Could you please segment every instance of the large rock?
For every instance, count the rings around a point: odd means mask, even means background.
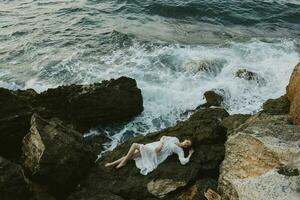
[[[196,112],[187,120],[179,123],[175,126],[156,133],[148,134],[147,136],[134,138],[117,147],[114,151],[107,155],[104,160],[100,161],[97,167],[93,169],[89,176],[81,185],[80,190],[70,196],[69,200],[85,199],[90,200],[97,196],[105,195],[117,196],[123,199],[178,199],[182,194],[192,184],[198,184],[197,187],[201,188],[201,185],[206,183],[198,180],[207,179],[217,180],[219,172],[219,163],[223,160],[224,152],[224,143],[226,139],[226,129],[220,125],[222,119],[229,115],[224,109],[216,108],[208,108],[206,109],[201,109]],[[195,137],[195,152],[191,159],[191,162],[184,166],[179,163],[177,156],[174,155],[170,157],[155,170],[146,176],[140,174],[133,161],[128,162],[126,166],[118,170],[111,168],[105,168],[104,165],[106,162],[114,160],[120,157],[126,153],[133,142],[143,143],[147,143],[158,140],[164,135],[175,136],[181,140],[189,136]]]
[[[3,200],[27,200],[29,197],[30,193],[28,184],[23,172],[23,171],[20,165],[15,164],[9,161],[2,157],[0,157],[0,199]]]
[[[75,126],[76,130],[83,131],[101,124],[108,124],[127,121],[143,111],[143,102],[141,90],[137,88],[136,81],[132,78],[122,77],[115,80],[106,81],[89,85],[78,85],[62,86],[54,89],[50,89],[40,94],[36,100],[36,104],[39,106],[45,107],[45,111],[40,113],[45,117],[49,116],[51,117],[55,116]]]
[[[34,91],[29,90],[25,91],[11,91],[6,89],[0,88],[0,155],[10,160],[18,161],[21,153],[21,148],[22,140],[25,134],[29,131],[30,125],[30,120],[32,113],[32,108],[29,104],[28,98],[29,99],[35,95]]]
[[[129,120],[136,115],[142,112],[143,108],[143,102],[141,92],[137,87],[135,80],[127,77],[122,77],[118,79],[107,81],[90,85],[76,85],[64,86],[48,90],[40,94],[31,89],[23,91],[11,91],[0,87],[0,155],[10,160],[18,161],[21,154],[22,138],[29,132],[30,124],[30,118],[35,111],[45,118],[49,119],[53,117],[57,117],[81,131],[100,125],[111,123],[123,122]]]
[[[254,199],[261,200],[270,199],[274,200],[289,199],[294,200],[299,199],[300,194],[299,189],[300,177],[298,172],[300,169],[300,151],[299,147],[300,141],[300,126],[291,125],[288,115],[269,115],[264,113],[260,113],[247,120],[245,124],[234,134],[229,137],[226,143],[226,149],[225,158],[221,166],[220,171],[219,186],[218,188],[222,195],[222,199],[241,200],[250,200]]]
[[[300,124],[300,63],[298,63],[295,68],[290,78],[289,84],[287,88],[287,94],[288,98],[291,103],[290,110],[290,112],[289,112],[295,124]]]
[[[81,134],[66,126],[58,119],[54,119],[47,121],[43,119],[38,115],[34,114],[31,119],[31,125],[30,132],[24,137],[23,144],[22,164],[26,172],[33,181],[45,187],[52,194],[57,197],[62,198],[66,196],[86,174],[93,165],[96,158],[89,146],[85,144]]]

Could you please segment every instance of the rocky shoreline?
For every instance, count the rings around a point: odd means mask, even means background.
[[[263,199],[299,199],[300,192],[300,62],[291,76],[286,95],[265,102],[262,111],[252,116],[239,114],[230,115],[221,107],[222,95],[209,91],[205,93],[206,103],[198,107],[187,120],[179,122],[173,127],[141,137],[132,138],[120,145],[113,151],[105,155],[103,159],[95,163],[101,141],[85,141],[82,136],[83,131],[101,124],[111,124],[129,121],[143,111],[142,93],[133,79],[125,77],[96,84],[64,86],[48,90],[40,94],[33,90],[15,91],[0,88],[0,200],[138,200],[142,199],[149,200],[161,199],[168,200],[191,200],[206,199],[203,194],[208,186],[219,193],[223,199],[238,199],[242,200]],[[181,166],[174,155],[169,158],[154,171],[146,176],[140,175],[133,162],[118,170],[104,167],[104,163],[115,159],[126,153],[132,142],[147,143],[158,139],[163,135],[177,136],[180,140],[191,135],[195,140],[195,153],[187,166]],[[253,73],[241,71],[239,75],[243,78],[253,76]]]

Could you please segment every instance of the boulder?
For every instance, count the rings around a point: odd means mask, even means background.
[[[287,95],[284,95],[276,99],[270,99],[266,101],[263,105],[263,112],[268,114],[275,115],[282,115],[287,114],[289,113],[290,103],[287,97]]]
[[[204,96],[206,100],[206,104],[204,104],[208,107],[213,106],[221,106],[221,104],[223,100],[223,96],[219,94],[214,91],[210,90],[212,91],[206,91],[204,94]]]
[[[23,91],[11,91],[7,89],[0,88],[0,155],[10,160],[17,162],[19,159],[21,152],[21,148],[22,140],[25,135],[29,130],[30,126],[30,120],[32,113],[32,108],[29,103],[30,97],[36,95],[31,90]]]
[[[25,200],[29,199],[30,193],[28,184],[23,172],[23,171],[20,165],[11,162],[2,157],[0,157],[0,199],[3,200]]]
[[[237,72],[236,70],[235,77],[249,81],[254,81],[260,86],[262,86],[266,84],[266,80],[262,77],[256,73],[251,71],[249,71],[245,69],[239,69]]]
[[[225,145],[226,149],[225,158],[220,168],[219,184],[218,189],[222,195],[222,199],[238,200],[249,200],[255,199],[259,200],[270,199],[276,200],[287,199],[299,199],[299,189],[300,177],[297,172],[300,168],[300,151],[299,147],[300,137],[300,126],[291,125],[289,122],[290,120],[288,115],[270,115],[263,113],[260,113],[248,119],[244,125],[234,134],[230,135]]]
[[[35,114],[31,117],[31,125],[30,132],[24,137],[22,151],[23,149],[22,160],[22,164],[27,175],[35,182],[46,188],[51,194],[60,199],[66,197],[94,164],[96,157],[89,146],[84,143],[82,136],[80,133],[64,125],[60,120],[56,119],[46,120]]]
[[[57,117],[69,124],[81,132],[93,127],[106,124],[122,122],[129,120],[136,115],[142,112],[143,108],[143,102],[141,92],[137,87],[135,80],[127,77],[122,77],[115,80],[106,81],[89,85],[77,85],[63,86],[48,90],[38,95],[33,89],[13,91],[6,89],[0,87],[0,155],[12,161],[18,162],[21,154],[22,138],[29,132],[31,115],[35,112],[40,114],[43,118],[50,119],[53,117]]]
[[[55,116],[72,125],[79,131],[84,131],[92,127],[108,124],[127,121],[143,111],[143,101],[141,91],[137,86],[136,81],[132,78],[122,77],[115,80],[106,81],[89,85],[77,85],[61,86],[57,88],[47,90],[36,97],[36,105],[41,106],[45,108],[44,112],[39,113],[46,118]]]
[[[176,199],[191,185],[199,181],[197,187],[201,188],[204,183],[199,180],[209,179],[217,181],[219,170],[219,163],[223,160],[224,152],[224,143],[226,139],[226,129],[220,125],[222,119],[229,115],[224,109],[218,108],[207,108],[196,111],[187,121],[179,122],[176,126],[165,129],[159,132],[149,134],[144,136],[133,138],[118,146],[115,150],[110,153],[102,160],[98,164],[91,172],[87,179],[81,183],[79,190],[71,195],[68,200],[87,199],[93,199],[93,197],[103,194],[110,194],[113,196],[118,196],[124,199]],[[192,157],[190,162],[186,165],[181,165],[176,155],[171,156],[156,169],[146,176],[141,175],[139,171],[136,167],[134,161],[128,162],[126,166],[118,170],[104,167],[104,163],[117,159],[125,154],[133,142],[142,143],[147,143],[159,140],[163,136],[176,136],[181,140],[189,136],[194,137],[194,146],[195,152]]]
[[[298,63],[294,69],[294,70],[290,78],[289,83],[287,87],[287,96],[290,102],[291,102],[290,111],[289,110],[290,115],[292,118],[294,123],[296,124],[300,124],[300,63]]]

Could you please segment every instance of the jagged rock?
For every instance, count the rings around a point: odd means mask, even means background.
[[[87,179],[81,183],[81,187],[78,192],[74,193],[68,198],[69,200],[86,199],[92,199],[92,197],[105,193],[119,196],[124,199],[171,199],[175,199],[181,195],[182,189],[188,185],[193,183],[198,180],[210,178],[217,181],[219,170],[219,163],[223,160],[224,152],[224,143],[226,139],[226,133],[225,128],[220,125],[222,119],[229,115],[224,109],[216,108],[199,109],[187,120],[179,123],[175,126],[156,133],[149,134],[145,136],[130,139],[126,142],[118,147],[112,152],[107,155],[104,160],[100,161],[97,167],[94,168]],[[155,170],[146,176],[140,174],[133,161],[128,162],[126,166],[118,170],[104,167],[104,163],[117,159],[126,153],[133,142],[142,143],[147,143],[158,140],[164,135],[177,136],[180,140],[192,135],[195,139],[195,152],[191,158],[191,162],[184,166],[179,163],[177,156],[174,155],[170,157]]]
[[[49,116],[51,117],[55,116],[73,125],[78,131],[83,131],[95,126],[127,121],[143,111],[143,101],[140,89],[137,88],[136,81],[132,78],[122,77],[115,80],[106,81],[89,85],[77,85],[61,86],[57,88],[48,90],[40,94],[36,100],[37,105],[45,107],[45,112],[40,112],[45,117]]]
[[[293,176],[283,175],[282,171],[282,167],[294,169],[300,169],[300,151],[299,147],[300,139],[300,126],[291,125],[289,116],[285,115],[268,115],[264,113],[259,113],[246,121],[245,125],[242,125],[237,133],[229,137],[225,145],[226,149],[225,158],[221,165],[220,172],[219,185],[218,189],[222,194],[222,199],[241,200],[249,200],[255,199],[259,200],[270,199],[276,200],[287,199],[298,199],[299,195],[299,190],[300,176]]]
[[[290,106],[290,103],[286,95],[284,95],[276,99],[270,99],[266,101],[263,105],[263,112],[268,114],[275,115],[281,115],[288,114]]]
[[[137,87],[135,80],[127,77],[122,77],[115,80],[106,81],[89,85],[76,85],[64,86],[48,90],[40,94],[31,89],[22,91],[21,90],[15,91],[0,88],[0,155],[12,161],[18,161],[21,154],[22,139],[29,132],[30,124],[30,118],[35,111],[45,118],[49,119],[53,117],[57,117],[81,131],[103,124],[121,122],[129,120],[143,110],[143,102],[141,92]]]
[[[251,117],[251,115],[247,114],[232,114],[234,115],[229,115],[229,116],[224,118],[222,121],[222,125],[226,128],[227,128],[227,135],[229,135],[231,134],[243,124],[244,124],[245,121]]]
[[[257,82],[258,85],[262,86],[266,84],[266,80],[262,77],[257,74],[257,73],[249,71],[245,69],[239,69],[235,74],[236,77],[239,78],[249,81],[253,81]]]
[[[11,162],[2,157],[0,157],[0,199],[3,200],[26,200],[28,199],[30,195],[29,188],[27,181],[25,177],[22,169],[20,165]]]
[[[89,146],[85,144],[81,134],[67,127],[58,119],[54,119],[47,121],[35,114],[31,117],[31,125],[30,132],[24,137],[23,144],[22,164],[27,173],[32,180],[47,188],[51,194],[59,198],[65,197],[77,184],[85,175],[93,165],[96,158]]]
[[[30,124],[30,120],[32,113],[32,109],[28,102],[29,95],[26,95],[28,91],[21,91],[23,92],[15,91],[11,91],[0,87],[0,155],[10,160],[14,161],[18,161],[21,153],[21,146],[22,140],[24,136],[29,130]]]
[[[300,63],[298,63],[295,67],[295,68],[290,78],[289,83],[287,87],[287,96],[289,100],[291,103],[290,110],[289,112],[295,124],[300,124]]]

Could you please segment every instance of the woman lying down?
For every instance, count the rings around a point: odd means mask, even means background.
[[[192,148],[192,139],[185,139],[184,141],[180,142],[178,138],[168,136],[164,136],[158,141],[146,144],[133,143],[128,151],[127,155],[113,162],[105,164],[106,167],[112,166],[116,166],[117,169],[122,167],[126,165],[127,161],[131,160],[135,160],[136,165],[140,170],[140,174],[146,175],[150,172],[154,170],[158,165],[167,159],[167,157],[173,154],[177,154],[180,162],[183,166],[184,165],[189,162],[190,158],[194,152]],[[189,153],[187,157],[184,156],[184,149],[187,149],[190,148]]]

